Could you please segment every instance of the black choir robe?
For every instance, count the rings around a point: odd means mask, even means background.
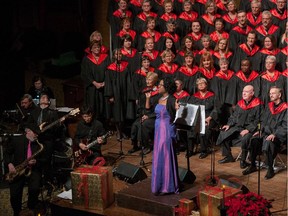
[[[199,16],[197,12],[193,11],[188,12],[190,13],[184,12],[182,12],[179,16],[177,20],[178,32],[180,37],[182,38],[186,36],[191,30],[191,27],[192,21],[196,20],[198,17]]]
[[[258,73],[261,71],[260,62],[261,61],[260,54],[259,55],[260,48],[258,45],[254,45],[252,49],[250,49],[246,43],[241,43],[237,48],[232,60],[231,64],[230,64],[233,71],[239,71],[241,68],[241,62],[243,59],[247,59],[250,61],[251,65],[251,70],[254,70],[258,72]]]
[[[227,14],[229,13],[227,13],[222,16],[222,17],[225,23],[224,24],[224,29],[226,32],[230,32],[232,29],[232,28],[236,26],[238,21],[237,17],[236,15],[235,19],[233,19]]]
[[[220,53],[218,51],[216,52],[217,51],[213,52],[213,55],[212,55],[214,63],[214,68],[215,66],[216,70],[220,70],[219,63],[219,61],[221,57]],[[224,58],[226,58],[229,62],[229,69],[232,69],[233,70],[232,66],[231,68],[231,64],[233,57],[233,53],[230,51],[229,51],[225,54]]]
[[[277,41],[277,45],[279,43],[279,39],[281,35],[281,31],[280,27],[276,26],[277,25],[272,24],[269,28],[267,32],[264,27],[262,26],[264,25],[261,25],[255,28],[255,29],[257,36],[257,43],[260,47],[261,46],[264,40],[264,37],[268,35],[274,35]]]
[[[280,104],[276,105],[272,102],[269,102],[261,116],[261,127],[262,135],[263,139],[264,139],[271,134],[274,134],[276,137],[275,142],[279,141],[278,142],[286,144],[287,142],[287,110],[288,106],[286,102],[281,101]],[[271,151],[271,155],[276,155],[277,151],[276,149],[280,149],[280,145],[273,148],[270,148],[269,142],[263,142],[262,150],[267,151],[269,148]]]
[[[104,88],[97,89],[93,84],[92,82],[95,81],[99,83],[104,82],[105,80],[105,71],[110,62],[109,56],[106,54],[100,54],[99,59],[96,63],[96,61],[92,54],[91,53],[89,54],[83,58],[81,66],[81,79],[83,80],[84,84],[85,92],[84,103],[92,107],[95,113],[95,115],[98,119],[98,117],[105,118],[105,107],[104,92]]]
[[[229,48],[233,51],[235,52],[235,50],[238,46],[238,45],[246,42],[248,33],[253,29],[251,27],[247,25],[244,27],[239,27],[238,25],[234,27],[233,27],[231,31],[230,30],[229,44]]]
[[[286,59],[281,59],[279,58],[280,52],[281,50],[277,48],[272,50],[269,50],[264,48],[259,51],[259,57],[260,63],[256,63],[260,65],[260,71],[262,71],[266,70],[265,64],[266,58],[268,55],[272,55],[276,57],[276,64],[275,69],[281,71],[281,62],[284,61],[285,63]]]
[[[175,78],[177,78],[183,81],[183,89],[187,91],[190,95],[194,94],[196,91],[196,79],[199,78],[198,68],[199,67],[195,66],[191,69],[186,67],[187,66],[182,66],[176,71],[175,76]]]
[[[263,102],[259,99],[261,98],[254,97],[247,104],[242,98],[237,104],[235,110],[229,118],[227,124],[231,127],[226,131],[221,131],[217,140],[216,145],[218,145],[222,143],[227,140],[231,139],[235,133],[239,134],[242,130],[246,129],[250,132],[245,136],[249,135],[248,136],[252,137],[253,133],[257,130],[261,112],[263,108],[262,106]],[[235,144],[236,140],[234,140]]]
[[[162,60],[159,54],[159,51],[155,50],[154,49],[151,53],[144,51],[142,54],[142,56],[146,56],[148,57],[150,61],[150,65],[154,68],[158,68],[162,62]]]
[[[269,94],[270,87],[275,86],[280,87],[278,88],[284,89],[285,85],[285,80],[283,76],[282,77],[280,72],[275,70],[274,73],[273,77],[271,77],[266,73],[268,72],[263,72],[260,76],[260,84],[261,88],[260,89],[262,102],[263,100],[264,104],[266,104],[270,101]],[[284,91],[282,97],[285,98],[286,98],[286,94]]]
[[[261,11],[257,17],[256,17],[251,13],[253,12],[248,12],[247,15],[247,21],[248,25],[252,27],[254,29],[260,25],[262,24],[262,13]]]
[[[213,31],[215,31],[214,21],[216,18],[220,18],[222,16],[218,14],[215,14],[214,18],[212,21],[209,16],[209,15],[205,13],[205,14],[202,15],[199,19],[199,20],[201,23],[202,27],[202,31],[206,34],[210,35]]]
[[[162,64],[157,68],[157,72],[159,80],[163,79],[165,77],[170,77],[175,78],[175,74],[178,68],[178,65],[174,63],[172,63],[171,68],[171,69],[165,64],[164,63]]]
[[[110,64],[107,68],[105,76],[105,82],[104,95],[109,101],[109,98],[114,98],[114,102],[112,103],[108,103],[107,107],[109,108],[107,113],[107,117],[109,118],[113,118],[115,122],[124,122],[127,117],[132,115],[136,113],[129,113],[127,109],[128,100],[128,96],[127,96],[129,88],[128,85],[130,84],[129,81],[130,72],[128,66],[128,62],[124,61],[122,61],[118,64],[114,63],[116,62]]]
[[[234,80],[235,78],[235,91],[236,95],[235,100],[233,103],[234,104],[242,98],[242,94],[243,88],[247,85],[252,85],[254,88],[254,95],[257,97],[261,96],[260,95],[260,79],[259,74],[255,71],[249,71],[251,72],[246,75],[241,70],[237,72],[233,78]]]

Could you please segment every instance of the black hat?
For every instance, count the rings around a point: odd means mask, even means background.
[[[31,123],[29,123],[25,125],[25,130],[27,128],[33,131],[34,133],[39,134],[41,133],[39,126],[35,125],[37,124]]]

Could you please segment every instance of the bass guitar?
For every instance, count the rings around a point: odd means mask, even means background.
[[[80,149],[78,145],[76,145],[76,150],[74,152],[74,166],[75,168],[78,167],[83,164],[86,164],[86,158],[90,156],[93,152],[89,149],[99,143],[98,142],[97,139],[93,141],[87,144],[86,143],[87,150],[84,150]],[[100,137],[103,139],[105,139],[113,134],[110,130],[109,132]],[[82,140],[83,143],[85,143],[85,141]]]
[[[78,108],[76,108],[72,110],[67,114],[63,116],[59,119],[53,122],[46,126],[45,127],[46,123],[47,122],[43,122],[39,127],[41,131],[41,133],[42,133],[58,124],[63,121],[68,117],[70,116],[74,116],[78,114],[80,111],[80,109]]]

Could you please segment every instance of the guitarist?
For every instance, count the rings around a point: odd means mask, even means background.
[[[41,131],[38,138],[40,143],[44,145],[43,157],[44,161],[44,177],[46,185],[49,188],[51,185],[53,177],[53,170],[51,165],[52,161],[52,155],[55,149],[55,144],[58,139],[63,136],[64,138],[64,125],[60,123],[54,126],[49,129],[45,130],[45,126],[47,126],[52,123],[58,120],[58,115],[57,111],[49,108],[50,102],[50,98],[46,92],[42,92],[40,96],[39,102],[39,106],[31,113],[29,120],[31,122],[38,125],[38,126]]]
[[[31,169],[31,173],[29,177],[26,178],[24,174],[20,176],[9,183],[10,191],[10,202],[14,212],[14,216],[18,216],[21,210],[23,189],[25,185],[26,179],[28,184],[28,200],[27,205],[31,212],[34,209],[38,203],[38,196],[40,191],[42,171],[42,163],[41,159],[42,157],[42,153],[38,154],[37,156],[33,157],[40,148],[36,141],[38,135],[40,131],[37,125],[27,124],[24,129],[25,130],[25,134],[18,136],[12,136],[10,141],[5,150],[4,157],[5,164],[8,166],[9,174],[16,173],[15,167],[23,163],[26,159],[31,157],[31,160],[28,161],[28,165]]]
[[[104,139],[100,136],[102,136],[105,134],[105,130],[102,123],[95,118],[93,110],[90,106],[83,106],[81,109],[81,116],[82,118],[80,122],[78,123],[75,136],[74,148],[75,152],[80,150],[82,153],[81,157],[83,157],[84,161],[82,161],[83,163],[92,164],[95,159],[100,156],[102,156],[101,152],[101,148],[102,144],[106,143],[106,139]],[[89,150],[86,145],[96,140],[97,140],[97,144],[92,147]],[[77,158],[75,158],[76,163],[77,162]],[[76,166],[81,164],[75,164]]]

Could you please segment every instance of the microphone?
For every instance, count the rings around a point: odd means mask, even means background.
[[[153,88],[144,88],[142,91],[142,93],[147,93],[153,91]]]

